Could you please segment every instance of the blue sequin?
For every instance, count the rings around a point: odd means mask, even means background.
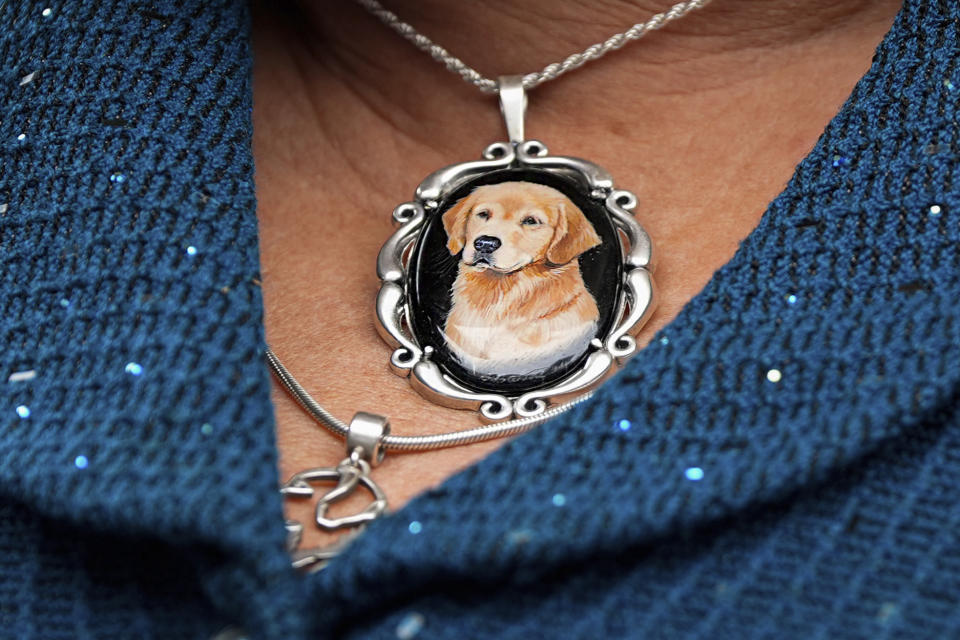
[[[201,431],[203,435],[211,435],[213,432],[213,426],[209,423],[204,423],[201,427]]]
[[[125,367],[125,372],[132,375],[137,376],[141,375],[143,372],[143,367],[139,363],[133,362],[129,362]]]
[[[193,256],[197,254],[198,253],[198,249],[194,246],[191,245],[186,248],[186,252],[189,256]]]
[[[16,413],[21,419],[25,419],[31,416],[31,411],[29,407],[25,405],[21,405],[16,408]]]
[[[400,640],[411,640],[418,635],[424,626],[425,620],[424,616],[419,613],[408,613],[396,627],[396,637]]]
[[[949,90],[953,90],[955,87],[951,80],[947,79],[946,78],[943,82],[944,86]]]
[[[787,303],[792,305],[796,303],[798,299],[796,295],[792,294],[788,295],[786,298]]]
[[[628,431],[632,427],[632,423],[626,419],[621,419],[617,424],[618,428],[622,431]]]
[[[17,136],[17,140],[20,142],[24,142],[26,139],[26,134],[24,133],[22,133]]]
[[[565,495],[561,493],[553,494],[552,502],[555,506],[559,507],[563,507],[566,503],[566,499]]]
[[[507,536],[508,542],[513,545],[522,545],[528,543],[533,537],[534,533],[529,529],[519,529],[510,532]]]
[[[929,213],[934,216],[939,215],[942,213],[942,207],[939,205],[931,205],[929,208]]]
[[[421,533],[423,528],[422,523],[416,520],[410,522],[408,526],[408,530],[410,533],[415,535]]]
[[[64,308],[68,308],[70,306],[70,302],[68,299],[64,298],[59,301],[60,306]]]
[[[669,338],[666,336],[662,336],[659,341],[662,345],[666,345],[669,344]]]
[[[75,466],[79,469],[83,469],[87,468],[88,464],[88,460],[84,455],[80,455],[75,458],[74,462]]]
[[[26,370],[12,372],[9,376],[7,381],[12,383],[29,381],[35,379],[37,376],[37,372],[32,369]]]
[[[687,479],[693,481],[697,481],[701,480],[704,476],[704,470],[698,467],[690,467],[685,470],[684,474]]]
[[[834,155],[832,163],[832,167],[840,167],[849,165],[849,160],[845,157],[838,155]]]
[[[883,623],[888,622],[892,616],[893,616],[897,613],[899,608],[897,604],[893,602],[885,602],[880,607],[876,615],[877,620]]]
[[[769,369],[766,375],[766,377],[769,382],[776,383],[780,382],[782,379],[782,372],[778,369]]]
[[[43,17],[47,18],[51,17],[53,13],[51,8],[46,8],[40,13]]]
[[[116,183],[121,183],[125,182],[126,176],[122,173],[116,172],[111,174],[109,178],[111,182]]]

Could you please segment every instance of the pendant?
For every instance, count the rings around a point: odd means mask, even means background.
[[[615,189],[610,174],[599,166],[579,158],[550,155],[542,141],[524,139],[525,92],[519,75],[500,78],[499,97],[510,141],[489,144],[480,160],[451,165],[428,176],[416,189],[414,200],[399,205],[392,213],[396,229],[379,252],[377,270],[381,283],[375,307],[379,333],[393,349],[389,365],[426,398],[450,408],[477,410],[485,421],[535,417],[555,405],[579,396],[601,383],[638,349],[634,337],[652,312],[654,295],[650,238],[631,213],[638,203],[632,192]]]

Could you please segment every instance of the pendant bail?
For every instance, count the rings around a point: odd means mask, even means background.
[[[372,466],[378,465],[383,459],[386,452],[383,446],[383,437],[390,434],[390,426],[389,421],[386,417],[361,411],[356,413],[350,423],[346,439],[347,456],[352,459],[355,453]]]
[[[527,98],[523,83],[523,75],[511,75],[498,77],[498,92],[501,111],[504,118],[510,142],[516,144],[524,141],[524,118],[527,105]]]

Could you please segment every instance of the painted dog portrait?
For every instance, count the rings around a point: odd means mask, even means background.
[[[537,374],[560,362],[583,354],[596,334],[600,315],[597,304],[585,285],[580,269],[579,256],[602,243],[601,239],[586,216],[563,192],[546,185],[519,180],[479,186],[452,206],[441,216],[449,253],[460,256],[457,275],[451,289],[451,308],[444,325],[444,336],[452,353],[466,370],[485,376],[521,376]]]

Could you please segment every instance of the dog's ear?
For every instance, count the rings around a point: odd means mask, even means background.
[[[451,255],[455,255],[461,251],[465,242],[465,230],[467,218],[474,203],[475,197],[471,194],[460,200],[451,207],[443,214],[442,219],[444,229],[448,237],[447,247]]]
[[[592,248],[601,244],[601,240],[592,225],[580,209],[568,199],[565,198],[553,205],[558,214],[558,222],[552,239],[546,253],[547,262],[557,265],[565,264]]]

